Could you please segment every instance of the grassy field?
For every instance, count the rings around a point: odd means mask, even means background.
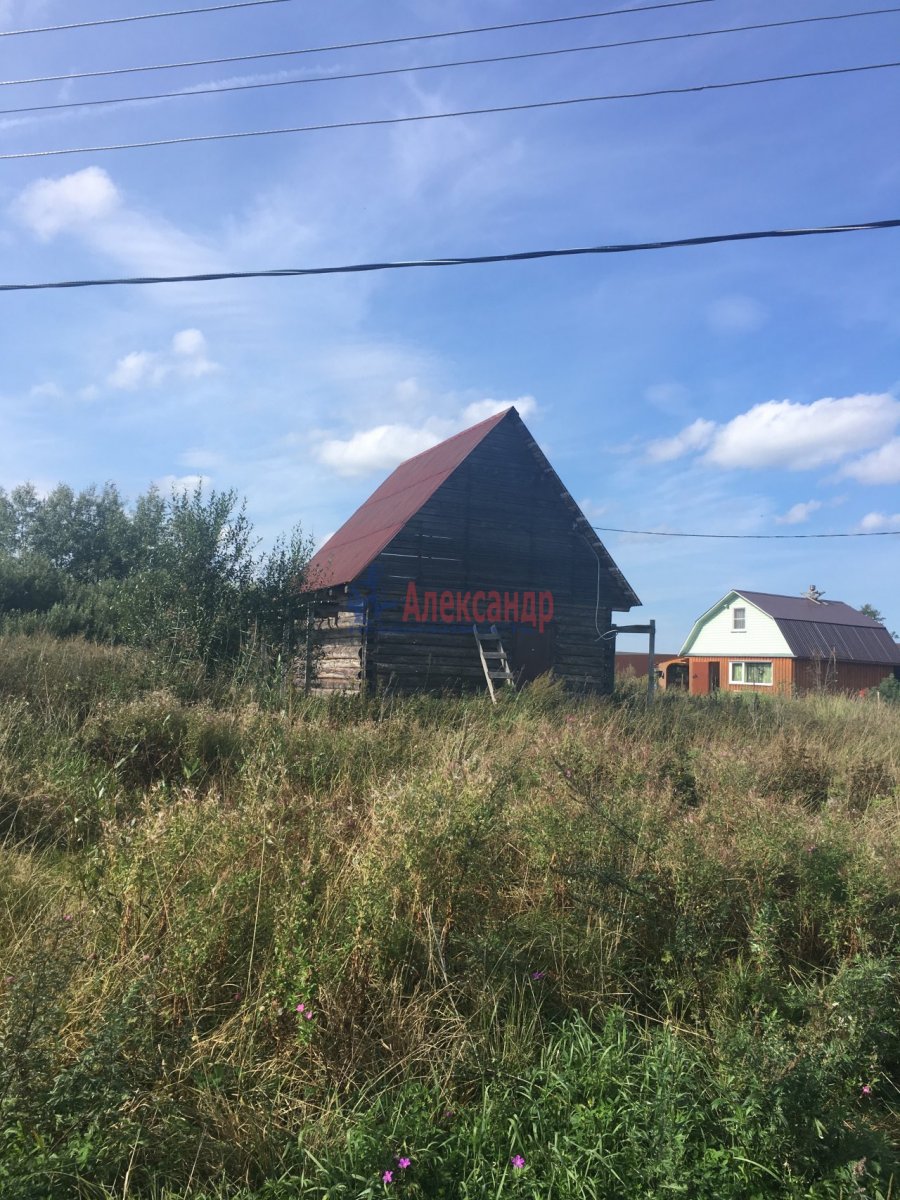
[[[485,697],[311,701],[238,678],[218,683],[162,671],[150,656],[71,640],[0,638],[0,1195],[5,1200],[114,1197],[261,1200],[384,1196],[564,1200],[681,1196],[707,1199],[889,1197],[900,1195],[900,705],[822,698],[749,702],[664,695],[649,714],[636,691],[608,701],[579,700],[541,683],[492,709]]]

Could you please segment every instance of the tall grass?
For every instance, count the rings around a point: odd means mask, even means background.
[[[295,1197],[607,1197],[660,1196],[824,1198],[896,1195],[900,1040],[897,919],[900,908],[900,714],[891,707],[829,698],[761,703],[665,696],[649,713],[635,696],[590,701],[541,683],[493,708],[484,697],[310,700],[263,686],[252,672],[228,685],[181,687],[134,653],[29,638],[0,640],[0,1107],[0,1195],[12,1197],[178,1197],[255,1200]]]

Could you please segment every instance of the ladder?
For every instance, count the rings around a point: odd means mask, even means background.
[[[473,631],[492,703],[497,704],[495,686],[499,684],[514,687],[515,681],[496,625],[491,625],[489,633],[481,633],[475,623]]]

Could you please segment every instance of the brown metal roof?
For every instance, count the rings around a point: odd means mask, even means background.
[[[877,621],[842,602],[823,599],[816,601],[804,596],[789,596],[734,589],[737,593],[776,620],[811,621],[821,624],[837,624],[880,629],[884,628]]]
[[[313,556],[307,572],[308,590],[347,584],[359,576],[484,438],[515,409],[510,408],[498,413],[402,463]]]
[[[839,661],[869,663],[889,665],[900,665],[900,648],[885,628],[879,625],[860,627],[844,623],[825,623],[776,619],[776,623],[794,655],[799,658],[834,658]]]
[[[900,648],[885,627],[870,617],[839,601],[819,600],[746,591],[736,589],[737,593],[773,618],[795,658],[833,658],[839,661],[900,665]]]

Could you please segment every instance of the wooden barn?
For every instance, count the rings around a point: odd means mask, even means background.
[[[401,464],[313,557],[306,578],[309,606],[306,662],[300,665],[310,691],[486,689],[507,682],[522,683],[547,672],[580,688],[601,692],[613,689],[615,639],[600,637],[610,629],[612,611],[626,611],[640,602],[515,410],[510,407]]]
[[[827,599],[812,586],[804,596],[787,596],[734,589],[696,621],[682,649],[682,661],[687,664],[689,689],[692,694],[705,694],[717,690],[751,692],[803,692],[817,690],[856,692],[875,686],[891,674],[900,679],[900,648],[883,625],[844,603]]]

